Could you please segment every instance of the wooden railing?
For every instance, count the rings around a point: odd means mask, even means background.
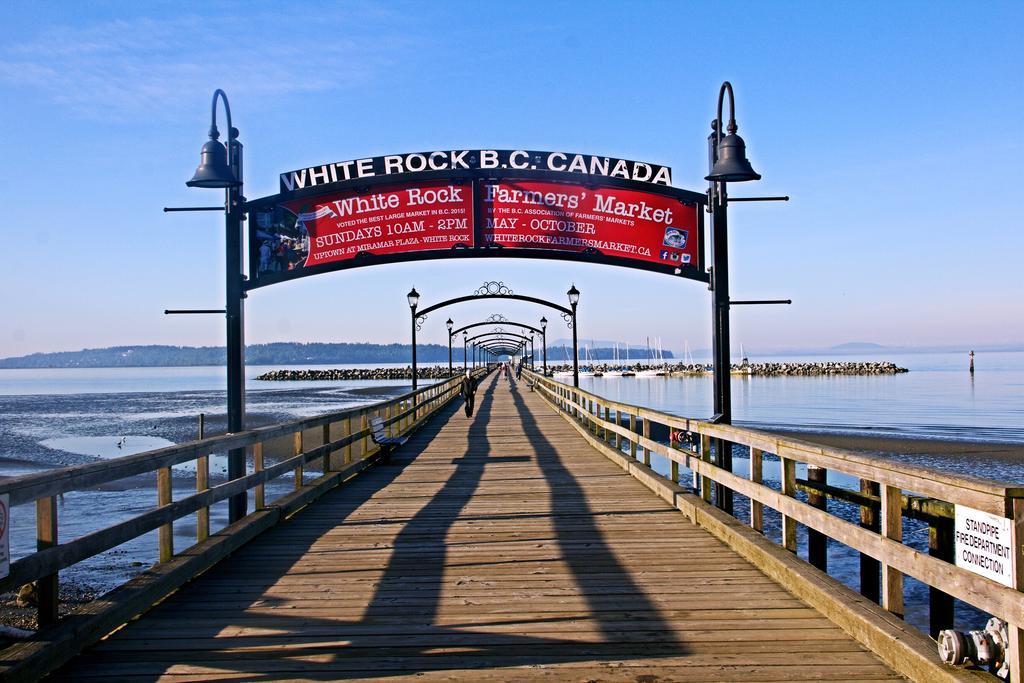
[[[861,594],[902,618],[904,611],[904,576],[912,577],[930,587],[931,629],[953,627],[952,597],[1009,623],[1010,642],[1008,657],[1015,681],[1020,681],[1024,656],[1024,578],[1024,488],[974,477],[950,474],[757,430],[681,417],[616,401],[525,371],[537,392],[575,424],[594,445],[635,462],[638,478],[655,476],[678,486],[681,468],[689,468],[692,478],[682,489],[712,504],[717,484],[749,499],[749,527],[763,535],[765,507],[781,514],[780,546],[797,554],[797,524],[807,527],[809,560],[820,569],[826,569],[825,538],[831,538],[861,553]],[[955,506],[964,506],[1010,519],[1016,576],[1011,588],[952,564],[952,517]],[[903,517],[923,520],[930,525],[933,552],[927,555],[903,543]],[[749,450],[749,477],[740,476],[715,464],[714,450],[730,448],[735,444]],[[839,499],[860,506],[860,524],[827,512],[827,498]],[[826,471],[842,472],[859,481],[859,490],[826,484]],[[767,465],[779,468],[780,489],[766,485],[763,474]],[[668,459],[668,475],[659,475],[650,468],[652,453]],[[807,464],[808,478],[796,479],[796,463]],[[652,430],[661,431],[664,440],[651,439]],[[795,497],[798,489],[808,494],[806,502]],[[937,535],[950,543],[935,543]]]
[[[0,483],[0,494],[9,494],[11,507],[36,503],[37,551],[11,562],[9,575],[0,580],[0,592],[15,590],[24,584],[37,583],[39,627],[51,644],[65,637],[80,641],[101,637],[269,527],[376,462],[378,449],[372,441],[369,418],[380,415],[391,436],[412,432],[460,393],[461,378],[456,377],[386,401],[315,417],[185,443],[120,458],[11,478]],[[154,530],[158,530],[158,564],[91,605],[92,626],[75,625],[67,634],[47,634],[59,630],[58,573],[81,562]],[[68,492],[81,491],[133,476],[156,473],[155,508],[66,542],[58,539],[58,498]],[[211,534],[210,506],[252,489],[254,506],[242,520]],[[247,449],[247,475],[211,485],[209,466],[211,455],[237,449]],[[172,467],[191,462],[196,464],[196,493],[172,501]],[[176,555],[174,545],[173,522],[196,513],[196,543]],[[294,475],[294,487],[271,502],[267,498],[267,483],[290,473]],[[39,651],[37,642],[12,646],[32,652],[5,652],[4,662],[17,662]],[[268,465],[265,446],[270,442],[291,441],[278,461]],[[28,677],[44,669],[28,668],[20,672]],[[10,674],[10,666],[0,666],[0,675]],[[322,473],[308,481],[309,469]],[[60,658],[60,652],[46,655]]]

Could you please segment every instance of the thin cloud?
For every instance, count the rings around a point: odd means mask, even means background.
[[[327,29],[365,25],[367,17],[301,17],[293,14],[288,17],[261,16],[217,22],[208,17],[186,16],[165,20],[146,18],[113,20],[81,27],[52,26],[25,42],[9,44],[0,50],[0,82],[19,89],[32,89],[85,117],[173,116],[184,109],[193,110],[195,101],[208,99],[210,88],[223,84],[235,96],[253,99],[327,91],[364,82],[385,70],[391,62],[377,46],[385,43],[391,56],[417,42],[408,36],[367,36]],[[372,18],[375,24],[390,18],[377,13]]]

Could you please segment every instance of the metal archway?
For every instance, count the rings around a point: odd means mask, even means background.
[[[575,310],[550,301],[526,295],[515,294],[512,289],[500,281],[489,281],[484,283],[471,294],[442,301],[417,311],[417,320],[420,325],[429,313],[442,308],[464,302],[485,299],[498,299],[524,301],[548,307],[559,311],[568,328],[573,329],[575,325]]]
[[[532,357],[533,336],[522,335],[502,330],[487,332],[470,337],[465,338],[465,342],[473,342],[478,339],[484,339],[492,337],[503,340],[511,338],[521,340],[521,346],[526,347],[528,343],[531,347],[531,355]]]
[[[449,371],[453,372],[453,358],[452,354],[453,340],[459,333],[464,333],[473,328],[490,325],[507,325],[527,329],[541,337],[543,356],[544,360],[543,371],[547,373],[546,356],[546,329],[547,319],[542,317],[542,327],[538,328],[528,324],[511,320],[500,314],[492,314],[485,320],[460,327],[449,331]],[[533,364],[533,356],[535,352],[531,350],[531,367]],[[450,319],[446,322],[451,323]]]
[[[523,348],[520,344],[520,346],[511,345],[506,342],[491,342],[493,343],[480,345],[476,348],[501,355],[508,355],[512,356],[518,354]]]
[[[485,351],[493,355],[502,355],[515,356],[524,348],[523,344],[515,344],[505,340],[497,340],[487,341],[474,346],[474,350]]]
[[[577,308],[580,293],[573,284],[568,293],[571,308],[536,297],[515,294],[512,289],[500,281],[486,281],[473,294],[445,300],[422,309],[417,306],[411,307],[412,323],[413,369],[414,387],[416,374],[416,332],[421,329],[429,313],[451,305],[470,301],[486,299],[498,299],[524,301],[552,308],[560,313],[568,328],[572,330],[573,342],[573,382],[578,388],[578,335],[576,322]],[[540,330],[544,339],[545,363],[546,367],[546,331]],[[452,334],[448,338],[451,343]],[[414,287],[411,293],[415,293]]]
[[[502,322],[480,322],[474,323],[452,330],[451,334],[455,335],[473,328],[489,325],[504,325],[510,327],[514,327],[526,329],[537,334],[542,334],[542,329],[524,323],[506,320]]]

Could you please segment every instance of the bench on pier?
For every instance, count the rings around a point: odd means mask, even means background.
[[[381,450],[381,458],[383,462],[388,462],[392,451],[403,445],[408,441],[408,437],[388,437],[385,429],[383,419],[377,416],[370,417],[371,435],[373,442],[379,446]]]

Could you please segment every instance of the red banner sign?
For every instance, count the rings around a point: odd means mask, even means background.
[[[257,275],[274,273],[321,265],[354,258],[361,253],[377,255],[448,249],[458,245],[471,246],[473,242],[471,185],[446,182],[420,182],[413,184],[375,188],[372,192],[345,191],[290,201],[255,211],[255,253],[259,260]]]
[[[557,258],[636,267],[704,280],[700,235],[702,195],[672,188],[656,188],[618,179],[580,183],[570,177],[530,176],[500,169],[483,177],[443,176],[384,183],[378,182],[321,192],[304,190],[261,199],[249,204],[251,287],[336,269],[413,259],[488,256]]]
[[[698,207],[661,194],[612,187],[586,186],[567,183],[515,180],[481,181],[477,189],[481,196],[485,222],[484,239],[487,246],[496,245],[512,248],[546,249],[575,252],[598,252],[604,256],[643,260],[667,265],[694,266],[698,264]]]

